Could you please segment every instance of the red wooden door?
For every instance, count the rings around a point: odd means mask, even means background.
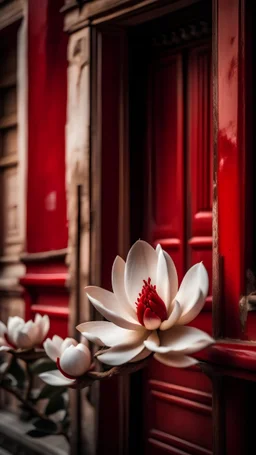
[[[253,257],[253,209],[256,197],[252,194],[252,179],[256,166],[252,151],[252,96],[256,95],[252,83],[252,13],[247,0],[213,0],[214,14],[212,19],[213,43],[209,40],[173,47],[154,49],[147,47],[157,29],[152,22],[150,32],[140,24],[129,62],[132,74],[129,93],[130,121],[130,222],[131,244],[140,236],[156,245],[159,241],[174,259],[180,278],[193,263],[203,260],[208,270],[212,284],[204,309],[192,325],[211,333],[212,326],[216,344],[200,357],[207,361],[202,367],[208,376],[198,368],[184,370],[170,369],[153,360],[142,378],[138,375],[131,375],[131,396],[129,429],[121,404],[125,403],[123,390],[118,381],[104,385],[105,390],[100,397],[105,418],[100,421],[100,453],[124,454],[127,435],[134,440],[129,453],[203,455],[253,455],[256,451],[254,433],[256,351],[255,312],[247,304],[246,269],[256,269]],[[101,192],[108,191],[109,200],[114,202],[116,213],[111,217],[102,210],[101,226],[108,238],[120,238],[120,233],[115,230],[124,211],[116,199],[116,187],[112,189],[113,181],[118,182],[117,188],[123,188],[123,169],[119,144],[125,143],[122,109],[126,104],[126,87],[122,72],[126,65],[120,65],[118,59],[125,60],[122,45],[117,53],[117,39],[105,47],[106,39],[102,33],[102,60],[101,77],[105,84],[110,84],[115,94],[110,100],[98,97],[103,102],[100,121],[103,129],[108,130],[109,108],[117,109],[119,121],[113,130],[110,143],[105,145],[102,173],[111,185],[105,184]],[[117,251],[103,252],[102,265],[107,264],[106,274]],[[182,29],[182,19],[191,20],[184,7],[177,21],[173,20],[172,25]],[[202,6],[209,4],[208,0],[201,2],[195,20],[202,20]],[[115,157],[115,166],[105,166],[108,156]],[[160,31],[161,35],[169,18],[161,18]],[[119,84],[113,84],[112,74],[119,72]],[[145,427],[143,444],[139,444],[144,422]],[[128,39],[133,40],[134,29]],[[167,45],[165,35],[161,43]]]
[[[149,114],[150,134],[148,142],[151,146],[147,153],[150,157],[150,178],[149,217],[146,221],[147,228],[147,238],[155,245],[159,242],[175,261],[180,281],[190,265],[203,260],[212,282],[212,169],[211,98],[211,42],[206,42],[187,48],[157,53],[152,62],[149,89]],[[211,416],[211,387],[210,380],[202,374],[198,368],[179,370],[168,368],[153,360],[146,374],[146,394],[144,402],[144,410],[146,418],[146,454],[179,453],[210,454],[212,445]],[[211,288],[205,309],[191,325],[211,333]]]

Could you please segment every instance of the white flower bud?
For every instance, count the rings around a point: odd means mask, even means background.
[[[83,344],[79,343],[76,347],[73,344],[66,348],[60,358],[60,366],[63,372],[70,376],[77,377],[82,375],[89,369],[91,362],[91,355],[89,349]]]

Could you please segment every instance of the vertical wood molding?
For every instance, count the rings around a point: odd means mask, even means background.
[[[28,60],[27,56],[28,42],[28,5],[27,0],[23,0],[23,9],[24,13],[22,22],[18,31],[17,44],[18,42],[17,63],[18,97],[17,96],[18,117],[18,160],[19,164],[18,179],[19,211],[20,234],[21,242],[21,250],[22,252],[26,251],[26,194],[27,188],[26,184],[27,178],[27,157],[28,135]]]
[[[89,29],[86,28],[70,36],[68,50],[68,59],[69,63],[68,72],[68,91],[67,114],[66,137],[66,185],[68,209],[69,231],[69,239],[68,241],[69,253],[67,261],[69,266],[71,297],[70,305],[72,315],[70,319],[70,334],[77,335],[75,328],[75,324],[78,319],[81,321],[89,319],[89,306],[83,288],[88,283],[89,267],[89,257],[90,243],[89,239],[90,229],[89,168],[90,126],[90,95],[89,76],[90,72],[89,61],[90,38]],[[81,283],[80,290],[76,289],[76,284],[77,268],[76,261],[77,239],[78,235],[80,246],[80,261],[79,265],[80,271]],[[79,309],[75,310],[74,303],[74,293],[80,292],[80,302]],[[80,226],[77,226],[76,216],[79,210],[81,215]],[[80,204],[78,201],[78,187],[80,192]]]
[[[70,335],[78,339],[79,335],[75,328],[78,323],[90,319],[90,306],[83,288],[88,284],[90,270],[89,266],[90,256],[90,66],[89,62],[90,48],[90,28],[85,28],[70,36],[68,47],[68,90],[66,136],[66,184],[68,211],[69,228],[68,249],[69,253],[67,259],[70,278],[70,300],[69,305],[70,309],[69,330]],[[95,415],[93,407],[82,392],[78,390],[70,391],[72,432],[71,451],[72,455],[77,455],[85,451],[89,454],[94,453],[94,439]]]
[[[16,65],[13,73],[8,74],[8,67],[6,75],[5,85],[6,94],[10,89],[17,90],[17,103],[14,97],[15,110],[7,119],[14,119],[5,125],[7,131],[12,131],[12,126],[16,132],[16,137],[9,136],[9,143],[6,139],[6,150],[7,156],[1,156],[1,181],[1,189],[4,195],[0,202],[2,205],[2,214],[0,230],[1,239],[0,264],[0,287],[6,291],[6,297],[13,287],[18,289],[19,277],[23,275],[25,271],[25,267],[19,260],[19,255],[24,249],[26,233],[26,222],[25,218],[26,206],[26,174],[27,152],[27,0],[23,0],[10,3],[5,10],[4,6],[0,13],[3,24],[7,21],[6,26],[13,22],[13,26],[9,40],[11,49],[11,43],[13,43],[16,54]],[[6,33],[8,38],[8,30],[3,28],[0,33]],[[3,43],[7,39],[3,34]],[[9,17],[8,15],[12,10],[13,14]],[[2,70],[4,75],[5,67],[3,66]],[[14,145],[17,139],[17,147]]]

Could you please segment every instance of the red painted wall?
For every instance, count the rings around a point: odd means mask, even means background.
[[[67,230],[65,180],[65,138],[66,104],[67,83],[66,79],[67,69],[66,51],[67,47],[67,36],[63,31],[63,16],[59,12],[64,0],[29,0],[28,29],[28,82],[29,86],[28,103],[28,166],[27,189],[27,252],[35,252],[60,249],[67,247]]]

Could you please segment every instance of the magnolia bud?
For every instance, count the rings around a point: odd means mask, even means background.
[[[80,343],[77,346],[71,345],[64,351],[60,358],[60,365],[61,369],[65,375],[65,373],[70,376],[77,377],[82,375],[89,369],[91,362],[91,355],[89,349],[84,345]]]

